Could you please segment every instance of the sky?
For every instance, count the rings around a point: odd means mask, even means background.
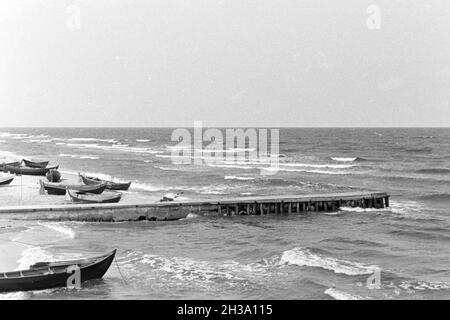
[[[450,127],[450,1],[443,0],[152,0],[1,0],[0,8],[0,126],[42,126],[71,127],[86,126],[163,127],[193,126],[194,121],[202,121],[204,126],[217,127],[423,127]]]

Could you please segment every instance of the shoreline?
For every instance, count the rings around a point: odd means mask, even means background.
[[[14,242],[14,238],[16,238],[20,232],[26,231],[28,229],[22,225],[24,222],[19,223],[18,221],[4,220],[0,220],[0,252],[2,253],[0,261],[0,272],[5,272],[15,270],[19,267],[20,263],[19,261],[22,257],[22,253],[29,247],[25,244],[23,244],[16,242]]]

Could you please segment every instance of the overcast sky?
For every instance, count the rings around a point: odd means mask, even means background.
[[[372,0],[323,0],[88,0],[84,1],[44,0],[0,0],[0,126],[192,126],[194,120],[202,120],[205,126],[272,126],[450,126],[450,0]],[[379,21],[376,8],[380,8]]]

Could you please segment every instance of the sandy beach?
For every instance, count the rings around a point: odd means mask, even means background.
[[[29,176],[24,175],[20,176],[16,176],[10,185],[0,186],[0,207],[11,206],[33,205],[66,204],[72,203],[68,196],[60,196],[41,194],[39,180],[47,181],[45,177],[41,176]],[[123,195],[120,203],[138,203],[158,201],[160,197],[159,195],[144,194],[133,190],[133,183],[129,191],[121,191]],[[61,184],[84,184],[78,180],[78,176],[74,174],[63,173],[62,176]],[[5,176],[11,174],[1,172],[0,176]]]

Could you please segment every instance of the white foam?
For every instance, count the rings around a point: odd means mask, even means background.
[[[228,261],[221,263],[217,263],[182,257],[165,257],[147,254],[143,256],[140,262],[150,267],[163,276],[168,276],[173,279],[183,281],[189,282],[193,281],[197,284],[202,283],[214,282],[218,279],[224,279],[228,281],[238,280],[239,281],[248,281],[249,278],[261,277],[265,278],[268,274],[267,266],[258,263],[244,264],[234,261]]]
[[[66,157],[75,158],[84,159],[97,160],[101,158],[97,156],[82,155],[70,154],[65,154],[63,153],[58,155],[61,157]]]
[[[141,143],[145,142],[149,142],[152,140],[148,139],[136,139],[136,142],[143,142]]]
[[[113,139],[109,139],[91,138],[69,138],[68,141],[91,141],[102,142],[113,143],[117,143],[117,140]]]
[[[381,209],[373,208],[369,208],[351,207],[347,207],[343,206],[345,207],[340,207],[341,212],[342,211],[349,212],[364,213],[368,213],[372,212],[377,213],[382,213],[387,211],[389,209],[379,208]]]
[[[61,234],[70,239],[74,239],[76,234],[75,231],[63,223],[53,222],[39,222],[38,225],[42,226],[49,229]]]
[[[357,160],[357,157],[332,157],[331,159],[335,161],[342,162],[352,162]]]
[[[252,177],[248,177],[236,176],[225,176],[224,179],[227,180],[242,180],[244,181],[249,180],[253,180],[256,178]]]
[[[337,300],[359,300],[363,299],[362,297],[355,295],[353,295],[349,293],[335,289],[336,288],[328,288],[324,293],[328,295]]]
[[[356,262],[341,260],[332,257],[322,256],[322,255],[313,253],[308,249],[296,247],[296,248],[283,252],[279,263],[320,268],[332,271],[339,274],[354,275],[359,275],[372,274],[378,267],[374,265],[366,265]]]
[[[228,148],[227,150],[231,152],[253,152],[257,149],[253,148]]]
[[[135,153],[154,154],[158,154],[163,152],[164,151],[149,149],[150,148],[134,147],[129,147],[128,145],[124,144],[102,145],[100,145],[96,143],[66,143],[66,146],[71,147],[82,149],[98,149],[106,151],[115,151],[127,153]]]
[[[404,281],[398,286],[401,288],[405,290],[434,290],[432,291],[441,290],[450,290],[450,284],[442,282],[437,282],[415,281]]]
[[[35,246],[37,247],[28,246],[28,248],[23,251],[21,257],[17,262],[19,265],[16,270],[21,270],[28,269],[30,265],[31,265],[40,261],[50,261],[48,262],[55,261],[55,260],[54,256],[44,250],[40,247]]]
[[[432,219],[441,220],[435,216],[431,214],[423,213],[432,211],[432,209],[428,208],[424,205],[416,201],[391,201],[389,207],[384,209],[405,218],[417,220]]]
[[[355,165],[335,164],[319,164],[299,163],[295,163],[297,162],[292,163],[280,162],[279,165],[281,166],[294,167],[298,167],[317,168],[322,168],[341,169],[345,169],[355,167]]]
[[[297,172],[314,173],[319,174],[336,175],[340,175],[353,174],[353,172],[345,171],[336,171],[318,170],[298,169],[289,169],[281,167],[269,167],[267,168],[261,167],[260,170],[275,171],[275,172],[279,171],[286,172]]]
[[[22,300],[27,299],[28,296],[26,292],[20,291],[19,292],[1,293],[0,294],[0,300]]]

